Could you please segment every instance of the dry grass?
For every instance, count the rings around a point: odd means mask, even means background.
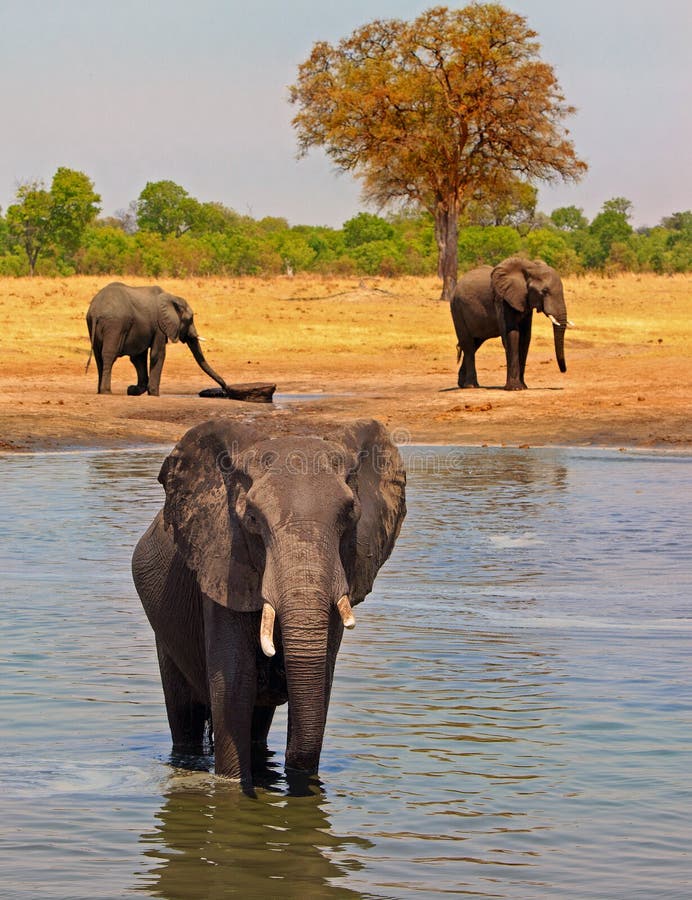
[[[355,374],[373,374],[394,365],[416,375],[444,360],[446,371],[453,356],[455,340],[447,306],[439,301],[439,282],[434,278],[364,279],[299,276],[267,279],[166,279],[165,288],[188,299],[195,311],[198,328],[209,341],[205,349],[215,364],[239,370],[248,365],[287,372],[326,371],[347,367]],[[611,280],[592,276],[565,280],[569,314],[579,327],[568,335],[568,348],[585,342],[621,346],[664,341],[679,346],[689,338],[692,282],[687,276],[666,277],[627,274]],[[0,320],[3,326],[4,348],[0,374],[9,374],[30,361],[34,371],[75,371],[75,365],[86,361],[89,345],[84,316],[91,298],[110,279],[91,277],[76,277],[68,279],[0,279]],[[166,365],[166,373],[191,361],[186,351],[171,346]],[[551,345],[551,329],[539,318],[532,347]],[[488,354],[503,357],[498,342],[483,349],[483,359]],[[145,284],[151,281],[132,279],[132,284]]]
[[[421,351],[433,353],[440,338],[449,344],[448,308],[435,299],[440,291],[433,279],[367,280],[364,285],[357,279],[328,279],[315,277],[164,280],[163,287],[187,299],[194,309],[198,329],[207,339],[205,351],[213,365],[243,374],[250,365],[284,373],[310,371],[332,371],[347,365],[358,372],[380,371],[382,354],[418,358]],[[0,319],[3,323],[8,352],[0,365],[0,374],[9,374],[19,362],[31,360],[37,371],[73,371],[76,362],[85,362],[90,349],[84,316],[91,298],[109,280],[77,276],[68,280],[41,279],[0,279]],[[196,367],[186,350],[170,346],[165,374]],[[119,363],[115,369],[116,379],[127,363]],[[131,284],[152,283],[131,278]]]
[[[163,287],[186,298],[195,310],[198,329],[208,340],[204,349],[210,364],[230,382],[277,381],[282,392],[319,390],[351,393],[359,402],[341,404],[347,413],[374,414],[402,424],[418,439],[450,439],[468,419],[458,411],[492,404],[486,419],[499,427],[497,435],[490,429],[488,440],[506,440],[502,427],[515,435],[523,420],[544,416],[537,442],[550,441],[549,421],[564,414],[545,391],[561,390],[560,403],[569,403],[572,418],[597,417],[597,406],[617,421],[632,405],[629,428],[646,421],[640,442],[685,442],[677,420],[665,425],[666,415],[682,415],[691,371],[689,351],[692,278],[626,274],[610,280],[592,276],[565,280],[569,316],[578,326],[566,336],[568,376],[560,377],[553,360],[551,326],[541,316],[536,322],[527,372],[529,386],[545,390],[524,392],[521,400],[503,392],[440,394],[456,384],[455,338],[447,305],[439,301],[439,282],[433,278],[327,278],[321,277],[161,280]],[[4,351],[0,360],[0,387],[10,405],[22,394],[24,408],[36,389],[59,392],[66,404],[71,396],[94,397],[96,373],[83,374],[90,347],[84,316],[90,300],[111,278],[77,277],[68,279],[0,279],[0,310]],[[164,396],[208,386],[185,347],[170,346],[161,385]],[[482,347],[478,359],[480,384],[502,384],[504,357],[499,340]],[[121,360],[114,367],[113,391],[121,396],[133,373],[128,360]],[[609,438],[605,420],[593,431],[604,443],[621,441],[622,431],[616,428]],[[116,416],[128,418],[143,405],[128,397]],[[34,416],[31,433],[52,428],[48,417]],[[14,409],[11,429],[17,429],[25,410]],[[476,431],[464,437],[484,440],[483,433]],[[161,398],[156,415],[168,408]],[[651,429],[658,418],[663,434]],[[96,410],[112,409],[100,400]]]

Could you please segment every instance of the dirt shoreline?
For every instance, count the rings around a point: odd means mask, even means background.
[[[0,365],[0,452],[172,445],[188,428],[208,418],[230,415],[244,421],[270,418],[278,430],[287,430],[296,419],[305,423],[373,417],[383,420],[401,444],[515,446],[583,446],[669,450],[692,453],[690,318],[692,279],[687,277],[625,276],[614,279],[568,279],[565,284],[569,314],[579,325],[566,338],[567,373],[561,376],[555,363],[549,323],[536,320],[527,369],[528,392],[503,392],[504,358],[499,340],[487,343],[478,354],[480,390],[456,389],[455,341],[448,309],[439,299],[436,279],[370,279],[364,284],[355,279],[299,278],[161,281],[166,288],[187,298],[195,311],[199,330],[209,338],[204,354],[229,382],[276,382],[278,401],[270,405],[197,397],[197,391],[211,386],[183,345],[169,346],[160,397],[126,397],[133,370],[127,358],[115,363],[112,396],[96,396],[96,369],[83,373],[89,350],[84,315],[90,299],[109,279],[0,279],[0,316],[4,321],[4,351]]]

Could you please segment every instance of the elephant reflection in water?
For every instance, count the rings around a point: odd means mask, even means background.
[[[282,898],[325,896],[340,898],[361,897],[361,893],[340,885],[339,881],[359,865],[350,855],[357,844],[357,855],[373,846],[369,840],[352,836],[342,838],[333,834],[325,808],[327,800],[319,790],[286,800],[285,796],[263,791],[258,802],[250,803],[229,785],[219,781],[210,784],[206,776],[199,775],[203,782],[198,788],[182,786],[167,792],[154,829],[140,837],[150,869],[143,877],[148,892],[154,896],[216,899],[229,896],[229,884],[238,896]],[[186,775],[187,784],[196,776]]]

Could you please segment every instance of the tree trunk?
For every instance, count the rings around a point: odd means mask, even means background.
[[[38,255],[40,251],[32,249],[26,249],[27,254],[30,272],[30,277],[34,278]]]
[[[220,399],[225,398],[247,402],[262,403],[271,403],[276,389],[276,384],[270,383],[246,383],[244,384],[227,384],[225,389],[221,388],[210,388],[199,391],[199,396],[205,398],[211,398]]]
[[[435,214],[435,236],[438,248],[438,274],[442,281],[441,301],[451,302],[456,285],[458,273],[458,205],[455,198],[449,198],[448,200],[439,202]]]

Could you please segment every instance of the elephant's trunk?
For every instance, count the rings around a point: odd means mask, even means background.
[[[343,629],[341,621],[333,606],[323,603],[306,609],[305,598],[301,598],[293,610],[290,604],[283,604],[279,612],[288,694],[288,734],[286,752],[286,769],[312,774],[318,770],[328,710],[336,654]]]
[[[561,289],[546,299],[543,310],[546,315],[550,320],[553,326],[553,332],[556,357],[559,369],[563,374],[566,370],[566,366],[564,352],[564,334],[568,323],[567,316],[566,307],[563,294]]]
[[[211,378],[221,386],[223,390],[228,391],[227,383],[215,372],[207,362],[200,347],[199,338],[197,335],[189,334],[186,342],[195,360],[201,369]]]
[[[347,582],[338,552],[338,540],[315,528],[315,533],[276,535],[267,551],[262,591],[265,602],[260,633],[260,644],[265,654],[271,655],[274,648],[274,611],[278,622],[277,632],[281,637],[289,703],[289,726],[286,753],[286,768],[309,773],[316,772],[319,764],[336,658],[344,627],[353,627],[355,622],[347,595]]]
[[[566,370],[566,366],[564,352],[564,338],[566,327],[565,325],[553,324],[554,343],[557,362],[560,371],[564,373]]]

